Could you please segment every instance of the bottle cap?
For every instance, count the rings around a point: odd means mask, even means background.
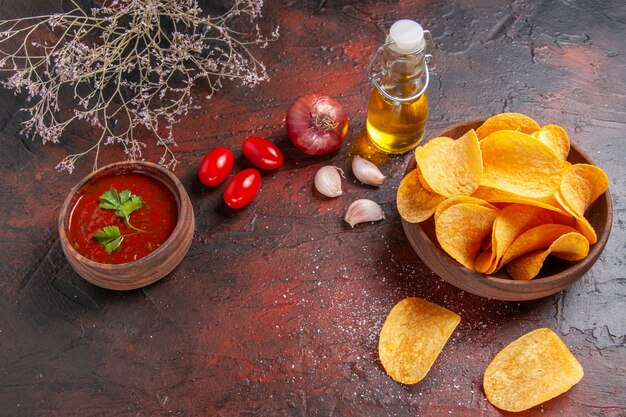
[[[404,54],[414,53],[423,49],[425,45],[424,35],[424,31],[420,24],[412,20],[404,19],[397,21],[391,26],[388,38],[388,41],[393,42],[392,48],[398,52]]]

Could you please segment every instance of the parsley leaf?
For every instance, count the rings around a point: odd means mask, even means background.
[[[96,238],[101,245],[103,245],[107,254],[110,254],[119,247],[123,239],[123,237],[118,227],[116,226],[106,226],[101,230],[100,230],[94,234],[94,238]]]
[[[131,214],[143,206],[143,200],[138,195],[133,195],[128,188],[119,193],[113,188],[101,194],[100,199],[99,208],[111,210],[115,210],[115,214],[119,217],[123,218],[128,226],[138,232],[147,232],[137,228],[130,224],[129,218]],[[109,254],[118,249],[124,237],[133,235],[122,235],[117,226],[106,226],[101,230],[97,231],[93,236],[100,244],[104,246],[105,251]]]
[[[132,195],[130,190],[129,189],[125,189],[127,190],[123,190],[119,195],[119,197],[121,204],[127,203],[126,202]]]
[[[130,214],[137,210],[143,206],[143,202],[140,196],[134,195],[121,204],[121,208],[115,213],[120,216],[119,211],[123,215],[120,217],[125,217],[127,220]]]
[[[142,207],[143,207],[143,200],[138,195],[133,195],[129,189],[124,190],[118,194],[117,190],[114,188],[107,191],[100,196],[100,201],[99,208],[115,210],[116,215],[125,219],[127,223],[131,228],[135,229],[129,222],[129,218],[132,213]]]
[[[112,190],[107,191],[100,196],[101,202],[99,206],[100,208],[116,210],[119,204],[119,197],[115,189],[110,189]]]

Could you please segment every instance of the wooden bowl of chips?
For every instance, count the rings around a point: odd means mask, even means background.
[[[536,299],[548,296],[568,287],[578,280],[589,270],[599,257],[607,242],[612,224],[612,203],[608,189],[585,210],[585,217],[597,234],[597,241],[590,246],[587,256],[577,262],[570,262],[551,256],[546,259],[538,275],[530,280],[517,280],[509,278],[504,267],[492,275],[481,274],[463,266],[444,251],[437,239],[433,216],[419,223],[412,223],[402,218],[402,224],[409,241],[418,255],[427,266],[446,281],[463,290],[479,296],[501,300],[520,301]],[[477,129],[483,124],[484,119],[458,123],[437,133],[430,138],[445,136],[456,139],[462,136],[471,129]],[[573,164],[593,164],[591,158],[575,145],[571,144],[567,161]],[[405,175],[416,169],[417,165],[415,158],[412,158]]]

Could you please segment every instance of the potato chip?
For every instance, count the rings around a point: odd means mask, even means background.
[[[595,244],[597,241],[597,235],[593,227],[585,217],[576,217],[575,229],[585,236],[588,240],[590,244]]]
[[[511,244],[523,233],[530,229],[538,226],[544,224],[552,223],[553,218],[549,211],[545,209],[533,206],[518,204],[510,204],[500,211],[494,223],[492,234],[492,241],[491,258],[488,268],[483,270],[485,261],[481,261],[480,270],[477,264],[476,271],[484,273],[491,274],[499,269],[499,263],[504,254]]]
[[[520,256],[529,252],[541,249],[546,249],[559,237],[567,233],[576,232],[576,229],[568,226],[557,224],[545,224],[530,229],[518,236],[504,253],[500,265],[505,265],[510,261]]]
[[[460,321],[460,316],[440,306],[418,298],[410,297],[399,302],[391,310],[381,330],[379,341],[379,356],[384,369],[391,378],[403,384],[414,384],[422,380],[430,369],[449,338]]]
[[[576,218],[569,213],[566,212],[562,213],[554,211],[549,211],[552,218],[552,223],[560,224],[576,228],[576,224],[577,222]]]
[[[587,238],[590,244],[593,244],[597,242],[597,235],[593,227],[585,217],[573,213],[573,209],[570,208],[562,198],[558,191],[555,196],[567,214],[560,217],[556,217],[554,220],[555,223],[563,224],[572,226]]]
[[[419,180],[417,170],[413,170],[402,179],[397,191],[397,205],[398,211],[402,218],[407,221],[413,223],[418,223],[427,220],[435,211],[439,203],[445,200],[444,196],[430,192],[424,188]]]
[[[459,203],[448,208],[441,213],[435,223],[436,229],[436,237],[443,250],[447,252],[451,257],[464,266],[470,269],[474,269],[474,262],[481,249],[482,242],[491,235],[493,223],[498,214],[499,210],[490,208],[475,204],[465,203]]]
[[[570,166],[563,174],[558,192],[566,207],[571,209],[573,214],[582,218],[586,210],[595,200],[607,190],[609,181],[607,175],[599,168],[595,166],[587,164],[576,164]]]
[[[540,198],[532,198],[520,196],[506,191],[484,186],[480,186],[471,196],[492,203],[517,203],[539,207],[566,215],[567,213],[556,199],[554,195]]]
[[[541,328],[526,334],[509,344],[498,353],[486,369],[483,380],[483,388],[490,403],[502,410],[514,412],[524,411],[553,398],[567,391],[574,385],[580,381],[584,374],[582,367],[563,342],[551,329]]]
[[[530,134],[540,129],[540,126],[531,118],[525,115],[517,113],[501,113],[486,120],[476,131],[478,139],[482,141],[485,138],[496,131],[507,130],[519,131],[523,133]]]
[[[479,273],[488,274],[495,272],[496,266],[494,256],[494,252],[495,252],[493,248],[489,248],[479,254],[475,260],[474,265],[474,270]]]
[[[580,233],[588,239],[590,245],[594,244],[597,240],[597,236],[595,231],[589,222],[585,217],[578,217],[567,212],[564,214],[553,211],[551,212],[552,218],[552,222],[558,224],[566,225],[574,228]],[[558,193],[555,195],[558,196]]]
[[[548,255],[552,255],[570,261],[577,261],[586,257],[589,251],[589,242],[583,235],[577,232],[571,232],[561,236],[554,241],[547,250],[539,250],[528,253],[521,256],[508,263],[506,267],[508,274],[513,278],[519,280],[529,280],[535,278],[539,273]]]
[[[446,209],[454,205],[462,203],[470,203],[475,204],[494,209],[496,209],[496,207],[481,199],[468,196],[455,196],[446,199],[440,203],[437,207],[434,216],[435,223],[436,222],[440,214]]]
[[[447,197],[471,194],[479,185],[483,170],[480,147],[475,132],[471,130],[457,140],[446,137],[438,137],[415,149],[415,158],[424,180],[433,191]]]
[[[494,132],[480,143],[483,160],[483,175],[480,185],[506,191],[523,197],[536,198],[549,197],[557,191],[561,182],[561,170],[560,161],[552,151],[544,144],[523,133],[508,130]]]
[[[416,169],[418,173],[418,178],[422,186],[428,191],[436,194],[436,192],[431,188],[423,177],[423,175],[420,169],[419,170],[419,166],[417,166]]]
[[[549,147],[555,154],[558,158],[565,161],[569,155],[570,145],[570,140],[565,130],[560,126],[552,124],[541,127],[538,131],[531,133],[532,137],[540,141]]]
[[[507,273],[514,279],[519,280],[531,280],[539,274],[545,260],[549,254],[547,250],[536,250],[523,255],[513,260],[509,263],[506,266]],[[583,237],[587,243],[586,239]]]
[[[577,232],[573,232],[560,236],[548,249],[550,254],[564,260],[573,262],[582,260],[586,257],[589,251],[589,243],[583,235]]]

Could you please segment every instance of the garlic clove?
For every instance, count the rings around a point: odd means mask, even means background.
[[[366,184],[376,186],[380,186],[386,177],[386,176],[382,174],[378,167],[370,161],[361,157],[357,155],[353,158],[352,163],[352,170],[357,179]]]
[[[349,207],[344,218],[345,221],[353,227],[357,224],[365,222],[371,222],[385,219],[385,215],[381,207],[373,201],[366,199],[360,199],[353,202]]]
[[[343,176],[343,172],[340,168],[333,166],[324,166],[317,171],[314,181],[315,187],[321,194],[332,198],[340,196],[342,194],[341,181],[341,176]]]

